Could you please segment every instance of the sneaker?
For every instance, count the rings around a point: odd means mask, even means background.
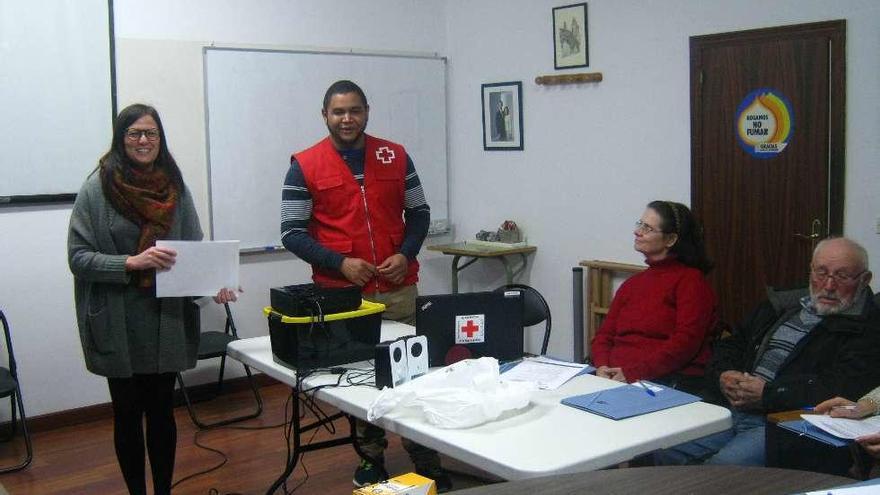
[[[363,459],[362,459],[359,465],[354,472],[353,483],[355,487],[362,487],[374,484],[383,481],[382,477],[381,470],[378,466]]]
[[[425,468],[423,469],[416,467],[416,473],[434,481],[438,493],[444,493],[450,491],[452,488],[452,481],[448,473],[441,467],[437,466],[438,467]]]

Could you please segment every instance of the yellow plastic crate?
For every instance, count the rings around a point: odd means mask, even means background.
[[[324,315],[323,317],[290,317],[277,312],[267,306],[263,311],[268,320],[271,346],[275,362],[296,369],[311,369],[332,367],[344,364],[372,359],[381,334],[381,314],[385,309],[385,305],[363,300],[358,310]]]
[[[365,300],[362,300],[361,305],[357,310],[324,315],[323,321],[334,321],[351,318],[359,317],[383,312],[386,305]],[[310,323],[314,321],[318,321],[318,317],[293,317],[282,314],[276,311],[270,306],[266,306],[263,309],[264,316],[268,316],[273,313],[279,315],[283,323],[295,323],[299,324],[306,323]]]

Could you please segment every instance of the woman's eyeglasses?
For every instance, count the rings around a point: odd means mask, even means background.
[[[643,234],[650,234],[656,232],[661,232],[660,230],[646,223],[641,220],[635,222],[635,230]]]
[[[125,138],[130,141],[135,142],[139,141],[143,135],[146,137],[148,141],[154,142],[158,140],[160,136],[159,129],[149,129],[145,130],[133,129],[128,129],[125,133]]]

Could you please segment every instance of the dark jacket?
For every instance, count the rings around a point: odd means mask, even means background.
[[[871,297],[867,297],[859,315],[830,315],[825,317],[798,344],[782,365],[774,380],[764,387],[762,412],[767,413],[804,408],[836,396],[840,396],[855,401],[868,391],[880,384],[880,310]],[[720,374],[727,370],[752,371],[767,334],[801,309],[799,298],[807,294],[806,290],[769,293],[769,299],[760,305],[732,334],[718,342],[707,375],[710,381],[706,400],[729,406],[720,390],[719,381]]]

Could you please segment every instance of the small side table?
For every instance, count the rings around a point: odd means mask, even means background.
[[[524,272],[527,266],[528,254],[533,253],[537,250],[537,246],[517,246],[509,247],[494,245],[487,245],[468,242],[458,242],[450,244],[427,246],[428,250],[441,252],[445,255],[453,256],[451,271],[452,293],[458,293],[458,273],[478,260],[484,258],[494,258],[499,260],[504,267],[508,284],[513,283],[514,278]],[[519,255],[521,259],[520,265],[515,269],[505,257],[509,255]],[[460,261],[462,257],[472,258],[459,266]]]

